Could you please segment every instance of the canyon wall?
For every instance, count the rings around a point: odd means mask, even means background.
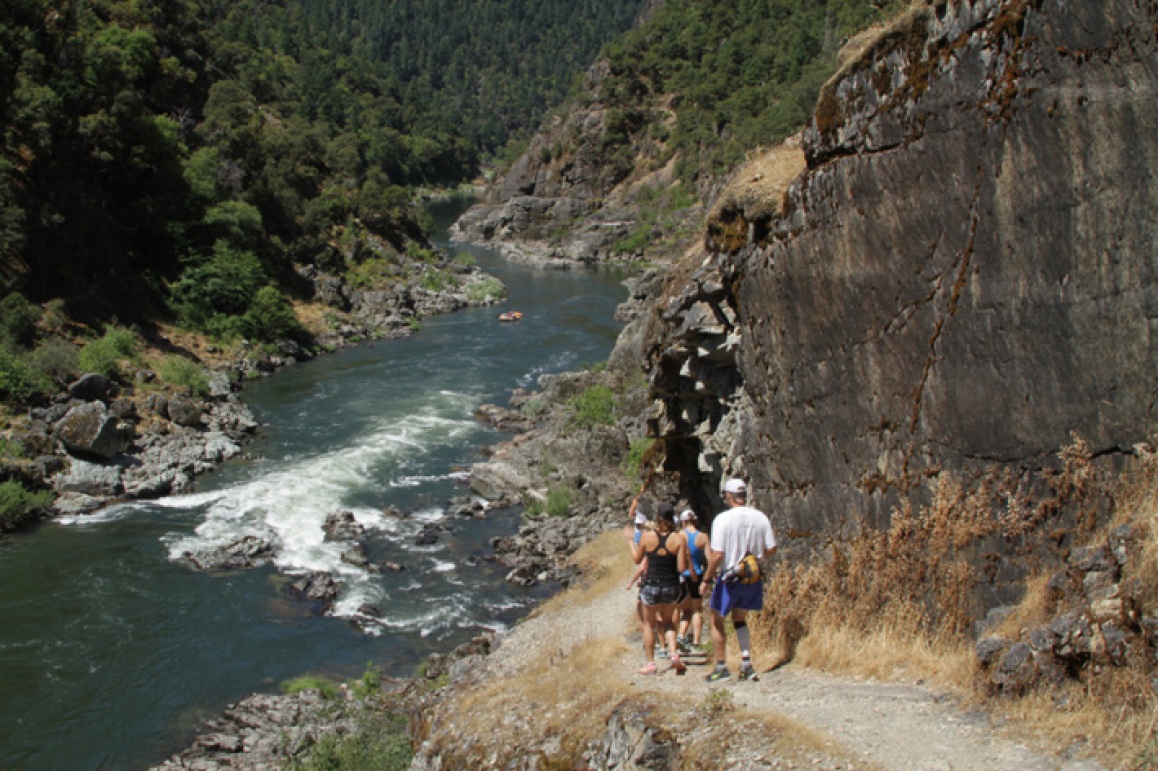
[[[900,499],[926,500],[942,471],[968,478],[998,467],[1025,474],[1053,462],[1075,433],[1086,439],[1095,457],[1121,456],[1154,434],[1158,367],[1155,346],[1158,170],[1158,4],[1141,0],[979,0],[922,6],[860,43],[864,50],[827,84],[801,144],[808,169],[784,190],[722,197],[709,223],[706,252],[670,283],[649,330],[653,433],[666,441],[669,469],[681,472],[685,493],[700,505],[712,507],[721,475],[744,473],[783,532],[831,532],[866,523],[883,524]]]

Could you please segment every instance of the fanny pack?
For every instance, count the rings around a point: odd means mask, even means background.
[[[753,584],[761,581],[761,572],[759,564],[756,557],[751,554],[746,554],[737,564],[727,570],[723,575],[721,580],[725,582],[738,582],[744,584]]]

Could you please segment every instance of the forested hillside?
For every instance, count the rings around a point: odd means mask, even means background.
[[[411,203],[415,185],[453,185],[477,174],[480,156],[536,122],[538,111],[561,93],[604,41],[632,22],[642,2],[385,2],[270,0],[125,0],[61,4],[40,0],[5,0],[0,21],[0,267],[7,362],[50,334],[39,307],[51,300],[55,329],[67,318],[92,324],[166,319],[216,338],[272,340],[297,328],[288,302],[313,290],[299,275],[302,266],[383,286],[415,278],[400,266],[363,267],[369,257],[389,261],[399,254],[431,261]],[[0,387],[5,397],[28,391],[24,372],[20,389]]]
[[[413,101],[420,101],[432,116],[459,127],[477,150],[493,153],[512,136],[534,129],[544,110],[564,100],[576,74],[590,65],[605,42],[630,27],[646,3],[641,0],[617,2],[575,2],[568,0],[465,2],[461,0],[428,0],[422,3],[404,0],[325,0],[304,5],[309,25],[328,34],[328,49],[359,52],[362,57],[382,62],[392,82]]]
[[[588,262],[608,258],[669,259],[702,223],[700,204],[709,202],[722,181],[751,150],[779,143],[804,127],[823,83],[836,71],[839,50],[853,36],[907,7],[908,0],[670,0],[651,9],[643,22],[605,47],[603,57],[529,145],[528,149],[488,191],[489,209],[476,211],[459,223],[463,240],[515,242],[532,260],[544,256]]]
[[[604,40],[630,23],[640,3],[534,3],[198,2],[175,0],[57,5],[37,0],[6,2],[0,70],[0,117],[5,127],[0,189],[3,204],[0,237],[8,283],[17,279],[35,300],[117,273],[119,282],[138,277],[157,290],[157,280],[178,275],[178,261],[211,254],[224,229],[233,248],[263,248],[265,263],[278,262],[278,247],[310,254],[325,227],[361,211],[390,219],[405,197],[392,186],[455,182],[474,172],[480,147],[494,148],[557,97]]]
[[[847,38],[875,22],[889,19],[909,3],[904,0],[669,0],[650,17],[647,24],[629,32],[608,47],[609,75],[600,85],[600,96],[608,106],[622,111],[623,134],[650,121],[647,112],[666,99],[675,123],[652,132],[666,140],[666,152],[679,156],[681,175],[686,179],[725,174],[753,147],[775,143],[800,129],[811,114],[821,85],[833,73],[837,51]]]

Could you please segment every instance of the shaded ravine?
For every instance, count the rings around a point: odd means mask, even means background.
[[[506,265],[486,251],[473,251],[480,263],[507,283],[511,297],[504,307],[524,310],[523,322],[500,325],[496,309],[473,309],[425,321],[419,335],[352,349],[293,367],[248,387],[243,396],[266,427],[261,438],[245,449],[256,459],[231,462],[198,482],[195,494],[118,507],[89,518],[55,521],[0,544],[0,748],[0,769],[126,769],[146,767],[187,742],[203,717],[253,691],[274,689],[281,680],[309,671],[348,677],[373,660],[394,674],[410,674],[427,653],[455,646],[480,626],[504,627],[550,588],[520,589],[503,582],[504,569],[489,561],[488,538],[510,533],[519,523],[515,512],[491,511],[485,521],[444,517],[446,500],[466,493],[463,472],[499,434],[472,417],[483,402],[504,403],[511,388],[532,386],[539,374],[571,369],[606,358],[615,339],[614,307],[625,294],[612,273],[534,271]],[[273,534],[281,546],[274,567],[218,574],[193,572],[178,558],[185,550],[249,532]],[[340,618],[317,616],[282,592],[285,575],[320,569],[333,572],[346,582],[335,612],[349,615],[365,602],[379,606],[382,621],[367,635]],[[339,551],[322,540],[321,524],[328,512],[348,508],[369,531],[368,553],[373,563],[399,562],[402,572],[373,573],[341,562]],[[449,527],[433,545],[415,545],[416,533],[432,522]],[[435,213],[443,226],[457,211],[448,205]],[[382,513],[393,506],[410,515],[401,520]]]

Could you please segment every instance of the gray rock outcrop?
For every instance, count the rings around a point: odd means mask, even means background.
[[[1158,252],[1152,215],[1158,193],[1151,170],[1158,160],[1158,71],[1154,5],[1125,0],[1073,4],[1050,0],[983,1],[919,6],[877,37],[822,90],[816,113],[801,142],[808,168],[771,207],[755,199],[724,200],[709,222],[707,266],[669,291],[680,307],[665,307],[652,335],[652,382],[657,394],[655,428],[668,447],[668,464],[686,476],[689,496],[711,508],[722,473],[746,473],[761,504],[785,531],[816,532],[885,521],[900,500],[928,501],[938,473],[980,474],[993,467],[1034,468],[1051,463],[1075,431],[1089,442],[1095,457],[1124,453],[1153,433],[1157,357],[1150,320],[1158,314]]]

